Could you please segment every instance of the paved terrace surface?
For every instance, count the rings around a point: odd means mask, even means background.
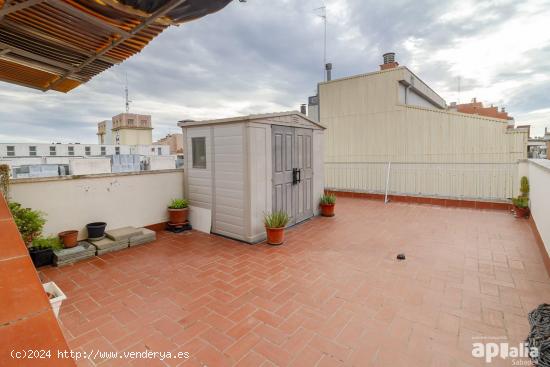
[[[527,313],[540,303],[550,300],[550,282],[527,221],[516,219],[508,212],[459,209],[396,203],[385,205],[381,202],[339,197],[335,218],[315,218],[288,231],[288,240],[283,246],[247,245],[220,237],[193,232],[178,234],[161,233],[155,243],[125,250],[67,267],[43,269],[40,277],[56,281],[68,296],[61,309],[62,328],[71,347],[78,351],[187,351],[190,355],[184,366],[434,366],[482,366],[485,362],[471,357],[472,345],[480,337],[491,337],[517,345],[528,333]],[[93,361],[80,361],[79,365],[179,365],[183,360],[105,360],[98,358]],[[495,359],[492,366],[510,366],[512,361]],[[394,257],[400,252],[406,253],[407,260],[399,263]]]

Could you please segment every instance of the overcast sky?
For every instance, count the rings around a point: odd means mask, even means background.
[[[235,0],[222,11],[190,23],[168,29],[140,53],[119,66],[114,67],[67,94],[37,91],[0,82],[0,142],[69,142],[96,143],[96,123],[124,111],[124,75],[128,75],[132,112],[152,114],[155,139],[171,132],[178,132],[177,120],[215,118],[256,113],[296,110],[315,91],[317,82],[323,77],[323,23],[314,9],[323,5],[322,0],[249,0],[246,4]],[[519,125],[531,123],[539,136],[546,126],[550,127],[550,0],[516,1],[451,1],[429,0],[401,1],[327,0],[328,30],[328,60],[334,64],[333,79],[377,70],[384,52],[395,51],[398,63],[407,66],[449,102],[453,101],[468,102],[473,96],[487,104],[504,105]],[[459,77],[462,90],[458,94]]]

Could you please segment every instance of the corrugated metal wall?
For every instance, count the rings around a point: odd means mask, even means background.
[[[484,199],[506,199],[516,194],[517,170],[517,161],[526,157],[527,132],[507,129],[506,121],[433,109],[398,104],[398,82],[408,75],[407,70],[401,68],[320,84],[321,122],[327,127],[325,153],[325,186],[329,189],[366,192],[384,192],[386,187],[387,163],[391,162],[389,193],[416,195]]]

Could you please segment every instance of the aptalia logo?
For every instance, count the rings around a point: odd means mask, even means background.
[[[537,347],[530,347],[525,343],[520,343],[518,347],[511,346],[507,343],[473,343],[472,357],[480,358],[484,358],[486,363],[490,363],[495,357],[499,357],[503,359],[512,358],[530,358],[537,359],[539,356],[539,351]]]

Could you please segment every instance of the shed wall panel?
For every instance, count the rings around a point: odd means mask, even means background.
[[[213,132],[214,150],[213,154],[214,160],[214,209],[213,232],[231,236],[240,239],[245,239],[245,215],[244,206],[245,194],[244,175],[245,171],[244,162],[244,123],[236,123],[234,124],[219,125],[213,127]]]

